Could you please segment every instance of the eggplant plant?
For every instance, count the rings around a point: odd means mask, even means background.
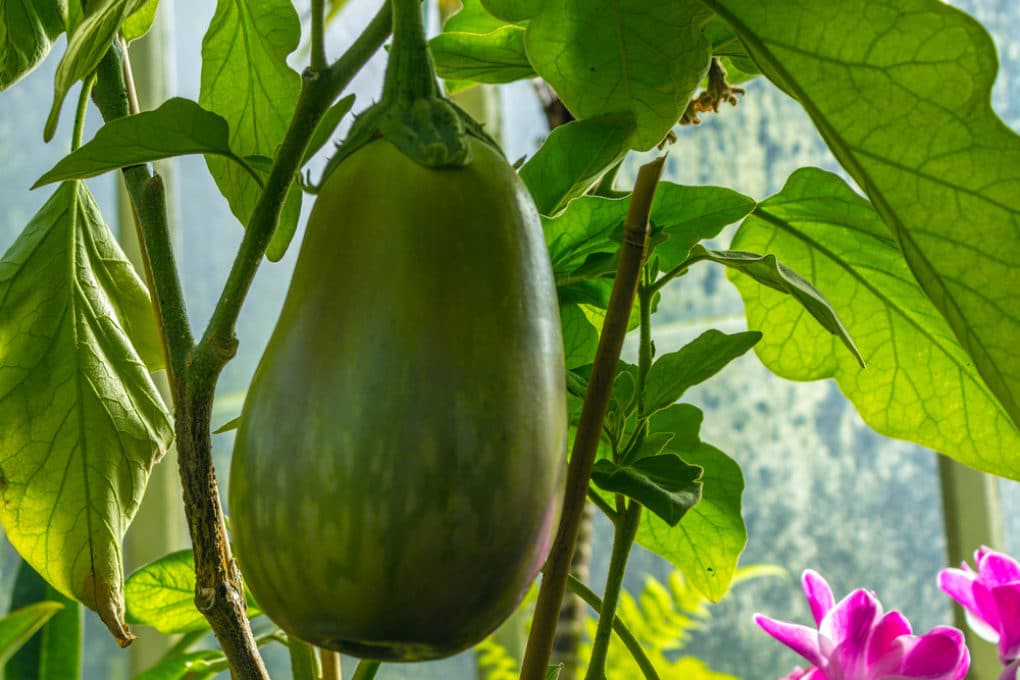
[[[24,562],[18,610],[0,622],[0,660],[20,649],[19,678],[79,675],[80,604],[96,614],[121,646],[132,644],[134,623],[184,637],[144,678],[268,678],[261,645],[287,644],[295,679],[339,678],[339,651],[360,657],[354,678],[372,678],[383,663],[437,659],[481,644],[515,609],[528,615],[527,649],[502,670],[526,680],[557,677],[550,659],[560,606],[569,589],[598,611],[582,663],[588,680],[635,672],[642,677],[719,677],[699,662],[672,659],[647,635],[622,584],[632,546],[638,544],[670,561],[697,604],[721,601],[734,583],[747,537],[741,506],[744,478],[737,460],[701,438],[702,411],[682,398],[752,349],[769,371],[792,380],[833,379],[869,425],[883,435],[917,443],[983,472],[1020,480],[1020,306],[1020,139],[990,107],[997,55],[982,24],[938,0],[466,0],[427,41],[420,0],[386,0],[346,51],[335,56],[325,40],[327,22],[350,21],[338,0],[297,7],[289,0],[219,0],[203,41],[198,101],[175,97],[142,111],[127,47],[157,21],[158,0],[5,0],[0,6],[0,91],[13,87],[46,58],[57,61],[51,107],[24,144],[49,143],[59,127],[72,129],[70,149],[32,188],[49,196],[0,261],[0,524]],[[661,179],[666,155],[684,156],[674,129],[738,104],[754,78],[782,91],[802,106],[846,174],[801,167],[772,197],[751,197],[722,186],[677,184]],[[155,171],[154,161],[197,154],[245,233],[206,326],[193,327],[177,267],[167,204],[176,187]],[[305,200],[313,204],[285,304],[237,421],[228,530],[211,453],[214,397],[220,375],[237,352],[236,324],[259,266],[280,260],[292,244]],[[694,268],[722,267],[743,298],[749,330],[729,334],[709,328],[683,347],[655,345],[652,324],[663,290]],[[533,155],[514,163],[486,128],[450,99],[454,93],[524,80],[542,84],[569,121],[552,131]],[[192,549],[170,553],[125,579],[121,546],[154,467],[175,446]],[[605,588],[600,594],[569,574],[582,515],[593,504],[615,530]],[[143,258],[136,269],[111,233],[86,181],[106,173],[120,174],[131,200]],[[392,37],[378,103],[354,102],[349,82]],[[853,606],[835,605],[828,584],[812,571],[804,586],[815,613],[876,610],[866,591]],[[809,678],[843,678],[833,655],[815,642]],[[338,142],[321,176],[310,175],[310,162],[332,139]],[[957,645],[946,678],[966,673],[967,651]],[[770,633],[799,649],[784,623],[762,617]],[[636,152],[657,156],[624,183]],[[620,360],[628,333],[637,344],[637,363]],[[162,395],[152,375],[163,370],[170,390]],[[337,131],[353,109],[359,111],[342,140]],[[716,242],[732,224],[739,224],[726,248]],[[211,630],[218,649],[194,646]],[[102,122],[86,140],[86,118]]]

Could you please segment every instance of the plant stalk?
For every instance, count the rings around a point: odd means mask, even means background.
[[[616,609],[618,604],[628,557],[639,529],[642,506],[631,499],[621,522],[616,527],[606,587],[590,660],[585,680],[604,680],[606,662]]]
[[[546,565],[522,667],[521,680],[544,680],[554,638],[559,610],[565,592],[567,579],[589,486],[591,474],[623,342],[647,251],[648,233],[648,217],[657,183],[665,160],[664,156],[640,168],[631,198],[617,272],[579,422],[569,465],[563,511],[559,529]]]
[[[613,616],[613,630],[624,644],[641,670],[646,680],[659,680],[659,675],[638,640],[620,618]],[[572,575],[568,577],[568,589],[580,598],[600,615],[600,621],[603,608],[603,604],[600,598],[580,580]]]
[[[379,661],[364,659],[362,659],[357,666],[351,680],[373,680],[378,672],[381,665]]]
[[[382,97],[382,102],[404,101],[408,102],[428,98],[436,98],[440,96],[432,59],[425,36],[421,4],[420,0],[393,0],[393,44],[390,51]]]
[[[240,573],[230,552],[211,454],[210,423],[215,385],[222,368],[233,355],[236,344],[233,331],[241,306],[275,227],[284,200],[314,129],[325,110],[387,37],[390,25],[390,9],[387,3],[346,54],[326,70],[306,72],[301,97],[269,179],[254,212],[225,287],[201,343],[194,343],[175,262],[167,220],[165,186],[148,163],[123,169],[123,175],[138,219],[156,307],[164,332],[168,370],[175,409],[175,426],[185,507],[194,549],[196,566],[196,606],[207,618],[226,656],[234,679],[269,680],[249,624]],[[123,45],[118,41],[111,47],[98,69],[93,98],[107,122],[130,114],[134,96],[123,58]]]

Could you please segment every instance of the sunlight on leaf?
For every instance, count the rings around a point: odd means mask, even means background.
[[[66,9],[59,0],[5,0],[0,6],[0,92],[5,89],[33,70],[49,53],[53,40],[63,32],[64,20],[61,15]]]
[[[172,97],[155,110],[113,120],[99,129],[92,139],[62,159],[33,184],[33,189],[56,181],[88,178],[116,169],[182,155],[197,154],[211,154],[220,155],[239,163],[243,162],[232,151],[229,144],[229,127],[223,118],[206,110],[191,100]]]
[[[144,36],[150,29],[154,21],[159,4],[159,0],[145,0],[141,6],[126,18],[122,27],[122,33],[126,41],[130,42]]]
[[[238,3],[233,0],[218,0],[215,14],[203,41],[201,84],[199,102],[203,107],[223,117],[230,126],[230,147],[240,156],[257,155],[273,157],[286,132],[300,89],[300,75],[287,64],[287,56],[297,47],[300,36],[300,22],[292,3],[287,0],[263,0],[253,3]],[[207,157],[207,165],[221,192],[229,202],[232,211],[243,226],[247,224],[260,194],[258,183],[236,164],[220,157]],[[296,229],[302,193],[296,184],[292,184],[267,253],[270,261],[277,261],[283,256]]]
[[[506,25],[492,32],[483,34],[445,32],[430,40],[430,49],[433,56],[437,75],[446,80],[468,81],[493,84],[506,83],[535,76],[525,51],[524,37],[525,29],[514,25]]]
[[[704,470],[701,480],[703,487],[701,500],[687,512],[678,526],[672,527],[652,513],[643,513],[637,537],[638,544],[666,559],[685,574],[691,585],[711,601],[718,602],[729,589],[739,557],[746,544],[747,536],[741,513],[741,499],[744,483],[740,467],[735,461],[708,444],[700,444],[696,448],[679,452],[686,463],[699,466]]]
[[[763,73],[803,105],[836,157],[866,192],[904,254],[914,274],[1016,426],[1020,426],[1020,355],[1015,346],[1020,333],[1020,307],[1016,303],[1020,280],[1020,137],[997,118],[990,105],[990,91],[998,69],[994,44],[980,23],[938,0],[847,0],[823,3],[794,0],[705,0],[739,35]],[[916,419],[924,409],[912,409]]]
[[[525,38],[528,56],[537,73],[550,84],[577,119],[586,119],[611,113],[632,113],[636,122],[636,131],[632,141],[633,148],[646,151],[659,143],[677,122],[709,67],[711,48],[701,29],[711,15],[700,3],[659,0],[638,3],[621,0],[547,0],[529,21]]]
[[[97,612],[122,645],[132,638],[123,624],[121,541],[143,495],[149,472],[171,443],[173,433],[170,418],[147,369],[132,343],[130,317],[146,306],[150,329],[153,314],[143,285],[131,269],[83,183],[62,184],[0,261],[0,420],[0,485],[3,501],[0,516],[7,537],[26,561],[60,592],[76,598]]]
[[[187,549],[168,554],[138,569],[126,580],[125,589],[128,622],[149,625],[164,634],[183,633],[210,629],[209,623],[194,604],[196,582],[193,550]],[[248,615],[252,617],[262,614],[248,591]]]
[[[10,613],[0,619],[0,668],[3,668],[9,658],[16,652],[54,615],[62,609],[63,605],[57,602],[44,601],[23,608]]]
[[[836,345],[839,341],[812,321],[800,305],[783,295],[738,275],[729,275],[744,298],[749,327],[763,329],[765,338],[756,348],[761,361],[779,376],[800,381],[833,377],[867,423],[882,434],[911,441],[944,453],[972,467],[1020,480],[1020,434],[977,371],[946,322],[923,293],[874,208],[836,176],[816,169],[802,169],[793,174],[781,192],[763,202],[739,229],[732,247],[773,253],[806,276],[838,311],[870,367],[861,371],[854,359]]]

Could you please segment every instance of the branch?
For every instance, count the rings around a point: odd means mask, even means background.
[[[210,396],[220,372],[236,351],[235,325],[243,303],[275,229],[285,197],[297,173],[312,134],[321,117],[347,84],[384,42],[391,29],[390,3],[386,3],[346,53],[325,71],[307,70],[303,75],[302,88],[294,114],[264,189],[250,219],[226,283],[205,332],[194,353],[190,388],[196,396]]]
[[[641,167],[631,198],[617,272],[579,422],[569,465],[563,511],[558,533],[547,562],[522,667],[521,680],[544,680],[562,600],[602,428],[621,351],[647,250],[648,216],[658,179],[665,161],[664,157]]]

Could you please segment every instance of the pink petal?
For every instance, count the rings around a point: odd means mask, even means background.
[[[891,611],[885,614],[874,628],[868,641],[866,660],[869,668],[890,671],[900,666],[904,653],[903,645],[899,643],[898,639],[904,636],[910,636],[912,632],[911,626],[904,616],[898,611]]]
[[[873,595],[866,590],[858,589],[842,600],[825,618],[821,626],[821,634],[826,635],[828,630],[832,631],[830,636],[837,644],[830,657],[830,664],[826,668],[829,676],[851,680],[863,680],[868,666],[867,657],[867,648],[869,639],[877,618],[881,613],[881,607]]]
[[[824,617],[834,607],[834,599],[831,589],[825,579],[818,573],[810,569],[805,571],[802,576],[802,583],[804,592],[817,625],[820,625]]]
[[[1020,583],[1020,564],[1009,556],[989,550],[981,559],[978,564],[980,580],[989,586],[1001,585],[1011,583]]]
[[[849,594],[829,611],[819,625],[819,631],[822,636],[830,638],[838,644],[846,640],[855,641],[863,656],[864,646],[872,628],[882,611],[881,606],[872,593],[863,589],[858,589]]]
[[[1008,660],[1020,658],[1020,584],[995,587],[991,592],[991,598],[996,604],[999,620],[998,630],[999,634],[998,647],[1000,658],[1004,663]]]
[[[995,597],[992,593],[991,588],[983,582],[979,580],[974,583],[972,590],[975,606],[974,614],[996,631],[996,640],[997,642],[1001,629],[1001,622],[1000,611]]]
[[[999,679],[1000,680],[1020,680],[1020,659],[1017,659],[1005,669]]]
[[[826,662],[819,649],[819,634],[815,629],[795,624],[778,621],[756,613],[753,619],[763,630],[799,654],[813,665],[821,666]]]
[[[954,628],[940,626],[934,628],[928,633],[908,642],[910,648],[897,675],[909,678],[923,678],[927,680],[960,680],[965,677],[970,665],[969,652],[965,644],[962,632]]]
[[[963,570],[947,568],[939,573],[938,580],[939,588],[965,608],[973,612],[977,611],[972,591],[976,576],[973,572],[969,572]]]

